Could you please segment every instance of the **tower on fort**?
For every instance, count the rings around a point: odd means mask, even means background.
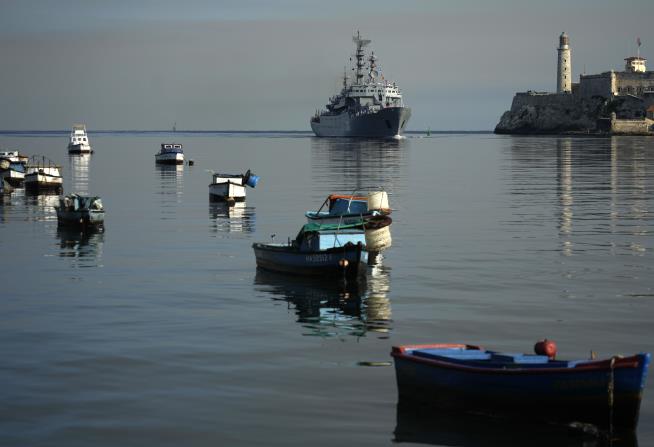
[[[564,32],[560,35],[559,42],[559,47],[557,50],[558,54],[557,75],[557,93],[571,93],[572,89],[571,54],[569,44],[569,36]]]

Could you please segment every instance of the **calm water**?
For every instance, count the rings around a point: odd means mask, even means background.
[[[0,445],[76,446],[99,445],[391,445],[398,441],[453,445],[581,445],[581,441],[551,430],[536,432],[513,426],[499,430],[483,423],[420,420],[398,410],[394,372],[388,355],[393,344],[424,342],[468,342],[506,351],[530,351],[537,338],[555,339],[561,357],[586,357],[591,349],[604,356],[654,350],[654,142],[650,139],[517,138],[488,135],[438,135],[395,142],[376,142],[316,139],[302,134],[211,134],[91,133],[95,152],[91,157],[67,156],[65,134],[31,134],[0,134],[0,147],[46,155],[63,165],[65,190],[101,195],[107,211],[105,233],[85,235],[58,230],[52,196],[27,196],[20,190],[3,199],[0,209],[1,280],[0,321]],[[318,207],[328,193],[380,187],[388,190],[394,210],[393,247],[360,287],[342,292],[324,284],[256,272],[251,242],[295,237],[306,210]],[[241,173],[249,168],[262,179],[242,207],[230,208],[208,203],[210,171]],[[181,142],[195,165],[169,169],[156,167],[153,156],[162,141]],[[654,381],[650,380],[644,398],[638,435],[639,446],[654,445]]]

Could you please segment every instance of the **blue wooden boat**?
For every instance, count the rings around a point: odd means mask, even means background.
[[[465,344],[400,345],[393,348],[391,354],[394,358],[400,403],[421,403],[434,408],[472,412],[515,415],[528,419],[567,423],[575,422],[592,424],[600,428],[612,431],[634,431],[637,425],[640,406],[651,355],[643,353],[627,357],[616,356],[601,360],[555,360],[547,356],[496,352]]]
[[[391,213],[388,203],[388,197],[386,193],[382,191],[370,192],[367,196],[347,195],[333,194],[329,195],[317,211],[307,211],[305,214],[309,223],[333,224],[348,224],[357,222],[375,216],[383,216]]]
[[[325,276],[355,278],[366,270],[368,254],[365,248],[365,232],[356,225],[329,225],[305,224],[295,239],[285,244],[267,243],[254,243],[253,245],[257,266],[266,270],[297,275],[314,276]]]

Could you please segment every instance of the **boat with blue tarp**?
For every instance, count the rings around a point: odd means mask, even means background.
[[[257,266],[266,270],[298,275],[315,276],[339,276],[347,278],[355,278],[365,272],[368,259],[365,243],[365,232],[360,221],[358,224],[344,225],[331,225],[309,224],[304,225],[294,240],[290,240],[286,243],[254,243],[253,245]]]
[[[613,431],[633,431],[637,427],[640,406],[651,355],[642,353],[626,357],[614,356],[607,359],[555,360],[555,351],[547,355],[497,352],[466,344],[395,345],[390,353],[394,359],[400,404],[416,403],[435,408],[473,412],[514,415],[530,419],[564,423],[585,423]]]
[[[254,174],[248,169],[245,174],[229,174],[213,173],[212,178],[212,182],[209,186],[209,191],[210,201],[225,202],[232,205],[236,202],[242,202],[246,200],[246,193],[245,186],[255,188],[259,180],[258,176]]]
[[[56,209],[59,225],[78,225],[87,227],[92,226],[99,227],[104,225],[105,210],[100,197],[94,196],[84,196],[76,194],[70,194],[59,198],[59,203]]]

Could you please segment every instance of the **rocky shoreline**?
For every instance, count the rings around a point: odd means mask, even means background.
[[[510,110],[505,112],[494,130],[496,134],[539,135],[589,135],[600,136],[623,135],[641,135],[650,136],[654,135],[654,121],[645,116],[642,111],[642,103],[631,98],[620,97],[610,100],[598,96],[591,98],[580,98],[570,94],[549,94],[533,92],[516,93]],[[637,116],[644,115],[638,118],[620,119],[616,116]]]

